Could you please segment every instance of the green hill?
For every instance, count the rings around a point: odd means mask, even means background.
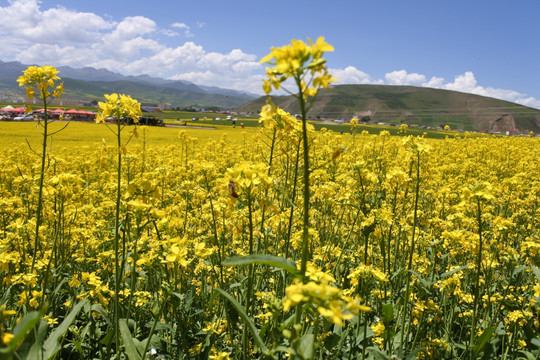
[[[337,85],[327,89],[322,89],[308,112],[308,117],[315,119],[343,119],[347,121],[353,117],[372,123],[405,124],[422,127],[437,127],[448,125],[453,129],[500,132],[515,130],[522,132],[540,132],[540,110],[501,100],[465,93],[447,90],[407,86],[373,85]],[[275,104],[293,114],[300,112],[297,102],[292,96],[276,96],[272,98]],[[258,112],[266,100],[265,96],[244,104],[235,110],[244,112]]]

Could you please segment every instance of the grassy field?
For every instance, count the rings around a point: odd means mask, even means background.
[[[226,119],[229,114],[224,114],[208,112],[195,112],[168,110],[161,113],[151,113],[146,115],[157,117],[164,120],[165,124],[176,125],[185,125],[193,127],[203,127],[214,128],[222,130],[233,127],[232,121]],[[377,134],[381,131],[388,131],[393,135],[403,135],[424,136],[427,138],[443,138],[448,137],[463,136],[463,133],[452,131],[445,131],[429,129],[413,128],[409,128],[405,134],[401,132],[399,126],[399,119],[395,126],[375,125],[358,125],[358,132],[366,131],[372,134]],[[339,124],[333,123],[329,124],[316,121],[312,121],[313,126],[318,130],[324,128],[339,133],[351,133],[351,129],[349,124]],[[230,115],[234,118],[237,118],[236,124],[236,128],[241,128],[240,124],[243,123],[245,128],[260,127],[259,121],[259,117],[255,115],[249,116]],[[452,129],[457,128],[463,128],[462,123],[457,123],[455,118],[449,122]],[[77,110],[96,111],[96,107],[86,107],[76,106]],[[74,107],[64,107],[60,106],[59,109],[68,110]],[[434,122],[428,124],[435,127],[440,124]],[[472,136],[480,136],[473,132],[471,132]],[[213,120],[218,117],[222,119],[219,121]],[[9,104],[0,104],[1,108]],[[193,121],[196,116],[199,120]]]
[[[186,128],[183,121],[168,120],[166,123],[175,127],[145,127],[146,131],[152,134],[151,140],[154,144],[165,143],[173,143],[178,140],[178,135],[181,130],[186,130],[193,138],[209,140],[218,140],[224,136],[229,139],[242,140],[252,137],[260,126],[258,119],[246,118],[239,120],[234,128],[231,121],[188,121]],[[114,140],[114,136],[105,124],[78,122],[70,122],[66,129],[53,136],[54,144],[67,145],[80,144],[84,146],[98,146],[104,138],[108,143]],[[41,135],[38,130],[35,123],[31,122],[22,123],[18,122],[2,121],[0,125],[0,133],[3,137],[0,148],[9,148],[29,142],[33,147],[37,147],[41,142]],[[417,129],[408,129],[405,134],[401,134],[398,127],[374,125],[358,125],[358,132],[366,131],[373,135],[377,135],[382,131],[389,131],[391,135],[405,135],[424,136],[428,138],[441,138],[459,136],[463,136],[462,133],[450,131],[441,131]],[[344,136],[351,136],[351,129],[349,125],[330,125],[314,124],[317,130],[324,128],[331,130],[339,134],[344,130]],[[65,126],[66,122],[56,122],[51,127],[52,131],[59,130]],[[244,130],[239,126],[242,121],[245,126]],[[479,134],[471,133],[475,136]],[[200,127],[208,127],[206,129]]]
[[[180,126],[178,127],[137,127],[139,136],[133,139],[133,143],[141,143],[146,133],[146,140],[149,146],[156,146],[173,145],[179,142],[179,136],[180,132],[186,132],[194,139],[207,142],[220,140],[225,138],[234,143],[243,142],[246,138],[251,141],[257,129],[253,127],[244,129],[228,127],[212,128],[204,129]],[[63,130],[53,136],[53,143],[52,152],[75,146],[86,147],[101,147],[104,139],[106,144],[114,144],[115,136],[105,124],[99,124],[83,122],[72,122]],[[37,149],[42,142],[42,137],[34,122],[5,122],[0,122],[0,138],[1,136],[0,149],[4,150],[16,147],[26,147],[28,142],[32,147]],[[65,122],[57,122],[52,124],[51,129],[53,131],[62,129],[66,124]],[[135,127],[129,125],[125,134],[130,134]]]

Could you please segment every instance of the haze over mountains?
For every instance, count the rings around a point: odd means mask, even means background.
[[[188,106],[233,108],[257,97],[258,95],[222,88],[197,85],[187,81],[177,80],[177,81],[151,77],[147,75],[127,76],[107,70],[88,67],[76,69],[68,66],[62,66],[57,68],[60,72],[59,75],[65,83],[65,97],[86,102],[103,99],[103,94],[114,92],[127,93],[145,103],[161,104],[167,103],[174,107],[184,107]],[[28,66],[19,62],[6,62],[0,61],[0,90],[8,90],[23,93],[19,87],[16,80]]]

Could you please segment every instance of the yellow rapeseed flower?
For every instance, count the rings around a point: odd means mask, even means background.
[[[96,114],[95,122],[105,122],[105,118],[112,117],[115,121],[119,121],[123,117],[130,117],[136,124],[139,118],[142,114],[141,108],[141,104],[130,96],[129,95],[113,93],[114,94],[105,94],[106,102],[98,102],[99,110]]]
[[[276,90],[280,89],[282,83],[288,78],[296,78],[299,82],[303,81],[302,76],[305,72],[309,72],[312,77],[309,81],[302,84],[302,91],[306,96],[315,96],[319,88],[327,88],[331,82],[338,81],[328,73],[326,66],[326,59],[322,58],[323,54],[328,51],[333,51],[334,49],[331,45],[325,42],[324,37],[319,37],[314,44],[308,37],[308,44],[300,40],[292,40],[291,44],[280,47],[272,47],[271,52],[260,60],[260,63],[267,63],[272,66],[266,68],[267,78],[263,83],[263,89],[267,95],[272,91],[272,87]]]
[[[37,93],[39,98],[45,101],[51,97],[60,99],[64,91],[63,83],[56,85],[56,81],[61,79],[56,75],[60,72],[55,67],[51,66],[29,66],[17,80],[20,86],[25,86],[26,97],[31,101]],[[31,113],[32,109],[31,105],[25,103],[26,109],[26,113]]]

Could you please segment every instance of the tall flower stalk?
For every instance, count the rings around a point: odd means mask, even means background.
[[[32,100],[36,97],[42,101],[44,109],[43,114],[43,121],[38,120],[38,126],[41,128],[42,136],[41,160],[36,218],[33,253],[31,268],[32,273],[35,266],[39,243],[39,230],[42,220],[43,198],[43,189],[45,173],[47,153],[48,139],[55,133],[49,133],[49,124],[52,120],[48,118],[47,106],[55,99],[60,99],[63,92],[63,83],[55,83],[61,78],[56,75],[60,72],[55,67],[49,66],[29,66],[17,80],[20,86],[24,86],[28,100]],[[26,108],[26,113],[31,113],[32,109],[29,104],[25,104]]]
[[[302,122],[303,166],[303,212],[302,249],[300,273],[304,281],[309,255],[309,224],[310,194],[309,179],[310,173],[307,113],[320,88],[327,88],[331,82],[336,81],[326,69],[326,59],[322,58],[326,51],[334,51],[333,47],[324,41],[324,37],[319,37],[315,43],[308,39],[308,44],[300,40],[292,40],[290,45],[277,48],[272,47],[271,52],[259,62],[268,64],[272,67],[266,67],[266,79],[263,84],[263,89],[268,96],[274,90],[282,89],[293,96],[298,100]],[[298,92],[292,92],[281,86],[289,77],[294,83]],[[295,322],[300,324],[301,316],[301,306],[297,306]]]
[[[105,94],[106,102],[99,102],[99,111],[96,115],[96,123],[104,122],[108,118],[113,120],[116,128],[108,127],[115,135],[117,143],[117,183],[114,229],[114,252],[115,256],[114,260],[115,278],[114,307],[115,331],[116,345],[118,354],[119,330],[120,308],[119,303],[120,281],[120,256],[119,252],[120,246],[120,217],[121,199],[122,193],[121,189],[122,171],[122,155],[126,153],[126,144],[122,144],[122,131],[125,126],[125,118],[131,118],[135,124],[142,114],[139,102],[128,95],[114,93],[109,95]],[[125,244],[123,244],[122,249],[125,249]]]
[[[483,240],[482,211],[482,205],[483,201],[490,201],[494,199],[494,197],[491,193],[491,184],[485,182],[481,182],[474,185],[470,185],[469,188],[465,190],[465,195],[471,196],[471,200],[476,203],[476,216],[478,240],[478,248],[475,265],[476,269],[473,293],[473,304],[471,324],[469,344],[470,351],[469,356],[470,360],[474,358],[476,354],[472,350],[475,344],[476,330],[476,324],[478,316],[478,306],[480,297],[480,282],[482,267],[483,256],[482,254],[484,238]]]

